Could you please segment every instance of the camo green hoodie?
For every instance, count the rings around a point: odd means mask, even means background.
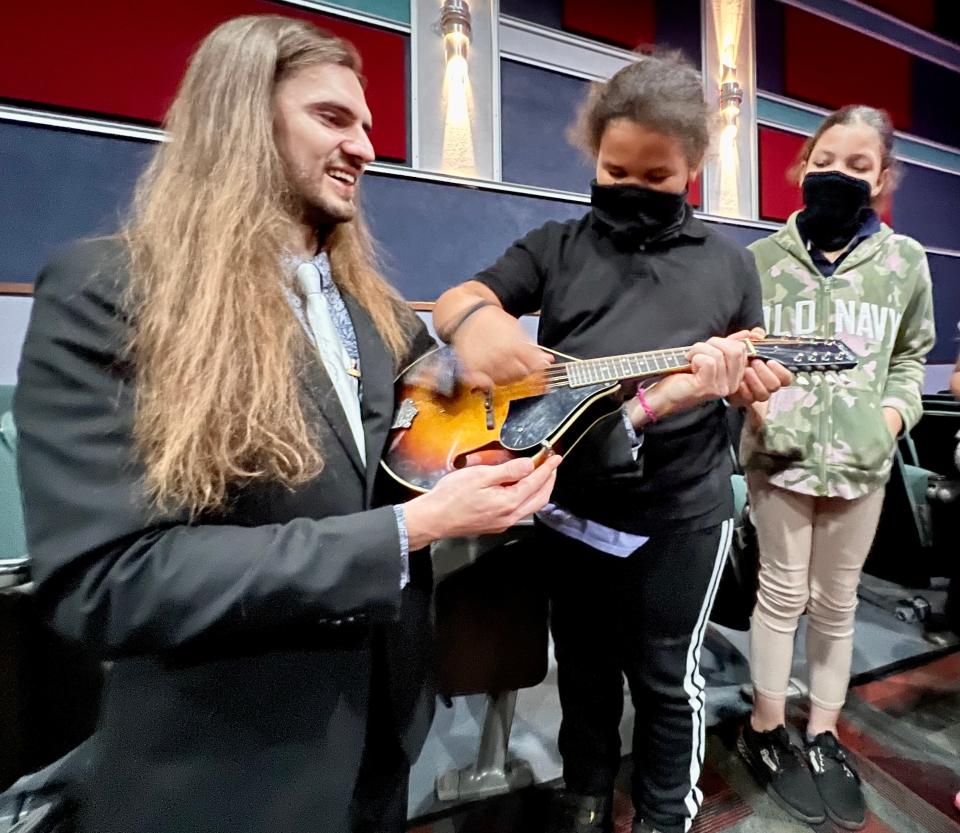
[[[885,424],[881,409],[891,407],[899,411],[907,430],[920,419],[925,357],[935,341],[931,283],[926,255],[920,244],[882,224],[880,231],[861,241],[830,277],[824,277],[815,266],[798,231],[795,212],[781,230],[751,245],[762,281],[764,323],[769,334],[842,339],[860,359],[857,368],[838,373],[798,375],[795,385],[783,389],[772,397],[766,419],[758,432],[745,427],[740,454],[746,468],[767,471],[773,484],[789,490],[818,496],[859,497],[884,484],[890,473],[895,442]]]

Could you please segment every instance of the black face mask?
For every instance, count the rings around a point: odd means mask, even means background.
[[[797,225],[801,235],[821,251],[834,252],[843,249],[855,235],[870,212],[870,185],[865,180],[837,172],[808,173],[801,182],[805,207],[798,216]]]
[[[686,217],[686,191],[679,193],[664,192],[642,186],[630,184],[600,185],[595,179],[591,184],[591,200],[594,216],[604,225],[609,228],[612,239],[620,245],[638,245],[668,238],[679,229]]]

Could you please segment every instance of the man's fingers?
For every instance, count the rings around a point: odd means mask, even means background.
[[[531,496],[520,506],[514,512],[512,518],[512,523],[516,523],[522,519],[542,509],[549,501],[555,482],[556,474],[552,473],[549,479]]]
[[[552,455],[531,473],[511,484],[504,486],[504,493],[508,501],[515,506],[522,505],[548,481],[552,478],[562,459],[559,455]]]
[[[507,484],[517,484],[535,472],[534,461],[526,457],[519,457],[498,465],[475,467],[477,471],[481,471],[488,487]]]

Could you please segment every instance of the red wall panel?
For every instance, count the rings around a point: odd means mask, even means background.
[[[656,0],[634,0],[626,4],[621,0],[563,0],[563,27],[570,31],[631,49],[654,43],[656,30]]]
[[[689,186],[687,202],[694,207],[699,207],[701,204],[701,181],[699,177]]]
[[[760,214],[761,218],[771,220],[784,220],[794,211],[802,207],[801,189],[795,184],[787,181],[787,172],[793,164],[803,145],[806,137],[770,128],[760,127],[758,135],[758,141]]]
[[[888,109],[897,128],[909,129],[911,125],[912,58],[909,54],[892,46],[791,6],[784,8],[784,83],[786,95],[832,108],[838,108],[847,104],[861,103]]]
[[[364,58],[368,102],[374,117],[373,142],[381,158],[406,159],[407,96],[405,44],[403,36],[264,0],[100,0],[88,3],[65,3],[54,0],[32,0],[5,9],[0,34],[0,97],[7,99],[159,124],[175,91],[190,54],[203,37],[221,21],[242,14],[275,13],[305,19],[354,42]]]

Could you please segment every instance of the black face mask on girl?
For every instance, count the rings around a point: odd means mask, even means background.
[[[600,185],[595,179],[591,184],[591,200],[594,216],[611,230],[611,236],[617,244],[636,245],[665,238],[681,226],[686,215],[686,192],[674,193],[660,191],[643,186],[628,184]]]
[[[871,187],[865,180],[838,172],[821,172],[807,174],[801,183],[805,207],[798,216],[797,224],[802,236],[823,252],[832,252],[842,250],[855,235],[870,212]]]

